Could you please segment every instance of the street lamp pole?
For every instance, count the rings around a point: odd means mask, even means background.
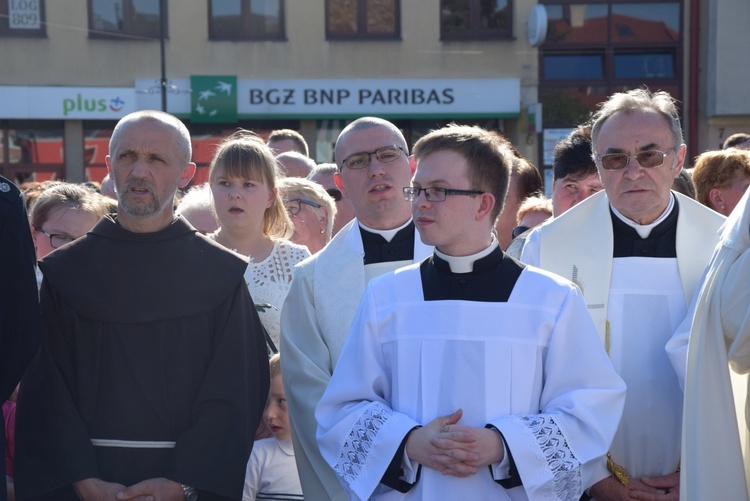
[[[167,90],[166,67],[165,44],[167,22],[166,15],[166,0],[159,0],[160,4],[159,10],[160,26],[160,45],[161,67],[161,79],[160,83],[161,97],[161,110],[165,112],[167,111]]]

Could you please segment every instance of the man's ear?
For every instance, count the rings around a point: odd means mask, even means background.
[[[485,218],[489,218],[492,211],[496,204],[495,196],[488,192],[480,194],[480,205],[475,217],[478,221]]]
[[[676,164],[676,171],[674,174],[676,178],[682,170],[687,153],[687,148],[685,144],[681,144],[675,151],[677,163]]]
[[[191,162],[186,165],[185,169],[180,177],[178,181],[178,188],[185,188],[193,177],[196,171],[196,163]]]
[[[338,189],[343,193],[345,190],[344,185],[339,172],[335,172],[337,173],[334,173],[334,182]]]
[[[414,174],[417,168],[417,161],[413,154],[408,157],[409,161],[410,169],[410,171],[412,175]]]
[[[111,156],[106,154],[105,158],[105,162],[107,169],[108,174],[113,181],[114,179],[114,175],[112,170],[111,161]]]

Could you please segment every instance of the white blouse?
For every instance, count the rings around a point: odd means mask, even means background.
[[[261,322],[269,334],[273,342],[278,349],[280,341],[280,311],[291,285],[294,265],[311,255],[306,246],[299,245],[286,240],[275,240],[273,249],[267,257],[259,262],[254,262],[252,257],[244,275],[252,298],[256,305],[271,305],[258,312]]]

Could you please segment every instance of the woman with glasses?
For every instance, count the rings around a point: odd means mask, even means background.
[[[43,258],[52,251],[81,237],[94,227],[100,218],[110,212],[114,212],[114,206],[110,200],[91,189],[75,184],[62,182],[54,185],[37,195],[31,205],[29,217],[38,261]],[[41,283],[41,272],[36,272],[39,283]]]
[[[336,212],[336,206],[334,200],[328,192],[315,182],[299,178],[282,178],[279,183],[280,195],[284,201],[284,205],[294,225],[294,232],[291,239],[295,243],[306,246],[312,255],[317,253],[330,241]]]
[[[289,241],[294,229],[277,189],[277,163],[272,152],[259,137],[248,131],[239,130],[219,145],[210,166],[209,181],[220,229],[208,236],[224,246],[248,257],[250,261],[245,276],[252,297],[258,307],[260,319],[272,342],[271,350],[276,351],[280,338],[280,310],[289,289],[294,265],[310,255],[305,247]]]

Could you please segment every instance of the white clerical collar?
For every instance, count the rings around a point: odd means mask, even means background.
[[[410,217],[402,226],[393,229],[385,230],[379,230],[370,228],[366,226],[360,222],[359,225],[361,228],[368,232],[380,235],[389,243],[395,235],[401,230],[405,228],[413,221]]]
[[[499,245],[493,233],[492,237],[492,241],[487,248],[475,254],[467,256],[451,256],[442,253],[436,249],[434,251],[437,256],[449,263],[451,272],[456,273],[468,273],[473,271],[474,262],[492,253]]]
[[[641,225],[635,222],[623,215],[610,203],[610,207],[614,214],[622,221],[636,230],[640,237],[644,239],[649,236],[653,228],[663,221],[671,212],[674,206],[674,195],[670,194],[669,202],[664,212],[652,223],[645,225]]]

